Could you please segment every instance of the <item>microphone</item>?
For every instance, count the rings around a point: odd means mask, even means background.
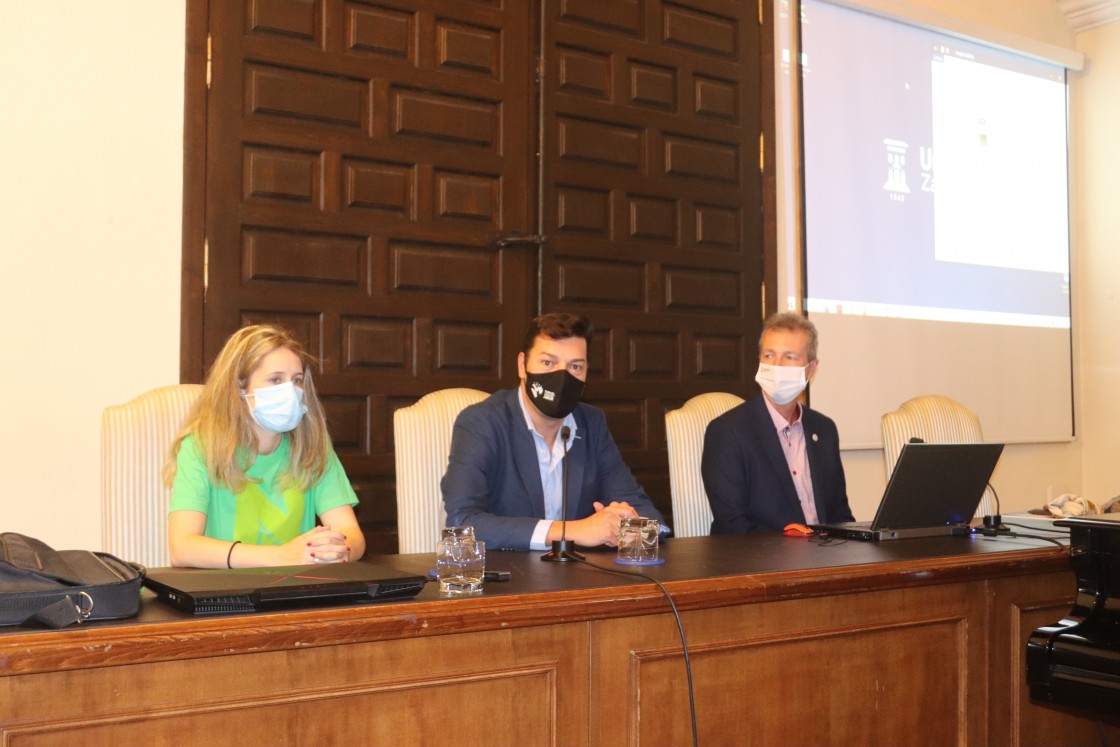
[[[561,428],[560,435],[564,451],[564,456],[562,460],[562,532],[561,543],[566,542],[566,524],[568,489],[568,473],[566,460],[568,453],[570,434],[570,430],[569,426],[565,425]]]
[[[569,441],[571,434],[570,426],[564,425],[560,431],[560,436],[564,449],[564,456],[562,460],[562,484],[561,539],[552,541],[552,550],[541,557],[541,561],[565,562],[573,560],[583,560],[585,556],[575,551],[575,543],[566,540],[566,525],[568,490],[568,475],[567,464]]]

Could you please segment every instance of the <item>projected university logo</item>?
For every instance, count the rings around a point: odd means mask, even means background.
[[[907,152],[909,146],[906,142],[887,138],[883,141],[887,151],[887,177],[883,187],[892,201],[905,201],[905,195],[911,191],[907,183],[905,167]]]

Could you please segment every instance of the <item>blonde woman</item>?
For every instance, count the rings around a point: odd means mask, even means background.
[[[203,391],[175,444],[164,476],[173,489],[169,517],[169,542],[172,565],[205,568],[227,568],[345,562],[362,557],[366,546],[353,509],[358,500],[332,447],[323,411],[312,382],[312,359],[288,331],[267,324],[242,328],[231,336],[213,364]]]

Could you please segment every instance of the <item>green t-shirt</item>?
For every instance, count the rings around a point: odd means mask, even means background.
[[[205,536],[226,541],[237,540],[248,544],[280,545],[315,527],[317,516],[343,505],[356,505],[358,500],[335,453],[330,451],[325,472],[319,481],[304,492],[295,488],[279,489],[290,458],[290,440],[285,434],[275,452],[259,456],[246,472],[250,480],[237,495],[227,488],[211,483],[204,457],[191,434],[183,440],[177,458],[177,467],[169,511],[190,510],[202,512],[207,516]]]

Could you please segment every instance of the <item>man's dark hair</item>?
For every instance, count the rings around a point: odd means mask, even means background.
[[[582,337],[590,347],[593,329],[590,321],[587,317],[558,312],[537,316],[529,323],[524,340],[522,352],[528,355],[537,337],[541,336],[553,340],[561,340],[576,337]]]

